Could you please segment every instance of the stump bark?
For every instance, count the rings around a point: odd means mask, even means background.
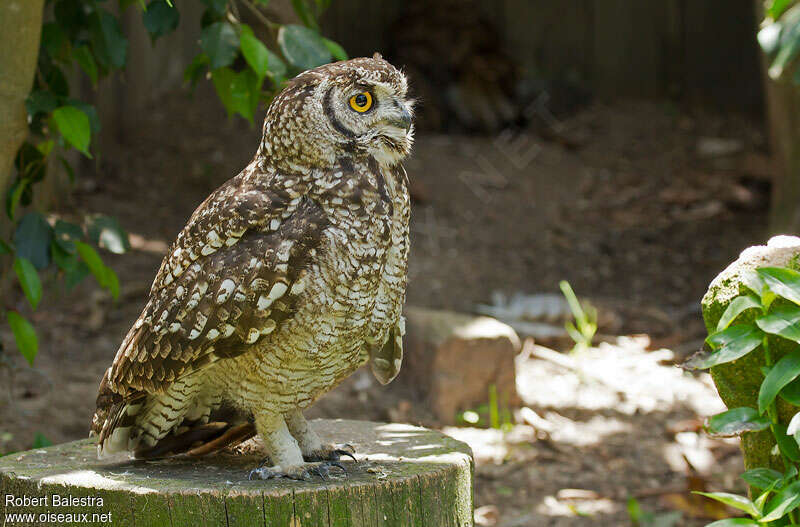
[[[248,471],[262,461],[258,454],[222,454],[201,458],[174,458],[154,461],[98,462],[95,447],[90,439],[0,457],[0,519],[18,521],[13,525],[76,525],[94,521],[96,525],[177,527],[214,526],[313,527],[398,526],[463,527],[473,525],[472,458],[470,447],[439,432],[403,424],[387,424],[347,420],[317,420],[310,423],[325,442],[353,444],[358,462],[344,461],[348,474],[341,476],[335,468],[327,481],[317,478],[310,482],[285,480],[247,481]],[[34,514],[34,517],[10,518],[10,514]]]

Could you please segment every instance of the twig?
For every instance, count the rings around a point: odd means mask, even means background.
[[[272,31],[276,31],[279,25],[275,23],[270,20],[255,6],[248,0],[238,0],[246,7],[259,19],[259,21]]]

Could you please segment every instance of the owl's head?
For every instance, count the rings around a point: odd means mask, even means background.
[[[293,168],[323,168],[334,165],[342,157],[374,156],[380,163],[395,164],[409,153],[413,142],[412,103],[407,97],[407,79],[400,71],[376,54],[373,58],[358,58],[325,65],[302,73],[290,81],[283,91],[277,95],[268,109],[264,125],[264,133],[260,153],[270,158],[271,162]]]

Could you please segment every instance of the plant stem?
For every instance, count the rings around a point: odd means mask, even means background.
[[[767,408],[767,413],[772,423],[777,425],[779,422],[776,401],[774,400]],[[762,347],[764,351],[766,366],[771,367],[773,363],[769,348],[767,335],[764,335],[762,342]],[[792,461],[786,457],[782,450],[778,448],[784,465],[784,469],[788,471],[790,467],[794,466]],[[796,511],[792,510],[788,515],[792,524],[797,524]],[[770,430],[776,439],[776,445],[777,443],[777,432],[774,426],[770,426]]]
[[[240,0],[240,2],[252,12],[259,20],[263,24],[269,29],[274,32],[278,29],[279,25],[265,17],[263,13],[254,5],[248,0]]]

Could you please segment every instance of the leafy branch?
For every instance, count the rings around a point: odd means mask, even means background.
[[[72,182],[76,173],[64,154],[73,149],[91,160],[96,152],[91,140],[100,132],[100,119],[94,106],[71,95],[69,70],[79,69],[96,88],[99,81],[124,69],[128,59],[128,41],[118,17],[96,0],[53,0],[44,7],[50,11],[41,32],[41,42],[33,87],[25,103],[29,126],[29,139],[22,144],[15,157],[15,176],[5,194],[5,212],[13,227],[10,240],[0,239],[0,268],[11,269],[32,311],[38,307],[46,292],[40,275],[47,272],[59,276],[68,291],[90,274],[117,299],[119,292],[119,281],[114,271],[105,265],[96,247],[123,254],[129,247],[127,235],[115,218],[94,215],[76,223],[47,216],[33,206],[35,189],[55,166],[64,169]],[[206,6],[201,19],[200,50],[184,71],[184,80],[193,86],[203,78],[210,79],[229,117],[237,114],[252,123],[259,106],[267,104],[290,76],[333,60],[348,58],[340,46],[320,35],[318,19],[331,0],[292,0],[292,5],[303,25],[282,25],[269,19],[260,8],[267,4],[267,0],[196,0]],[[180,12],[171,0],[118,0],[119,12],[123,13],[134,5],[140,10],[143,24],[153,42],[177,29],[180,24]],[[32,364],[38,352],[38,339],[33,325],[16,309],[6,308],[5,318],[11,329],[19,351]],[[260,28],[252,28],[241,21],[241,5],[254,16],[272,40],[268,44],[259,36]]]

